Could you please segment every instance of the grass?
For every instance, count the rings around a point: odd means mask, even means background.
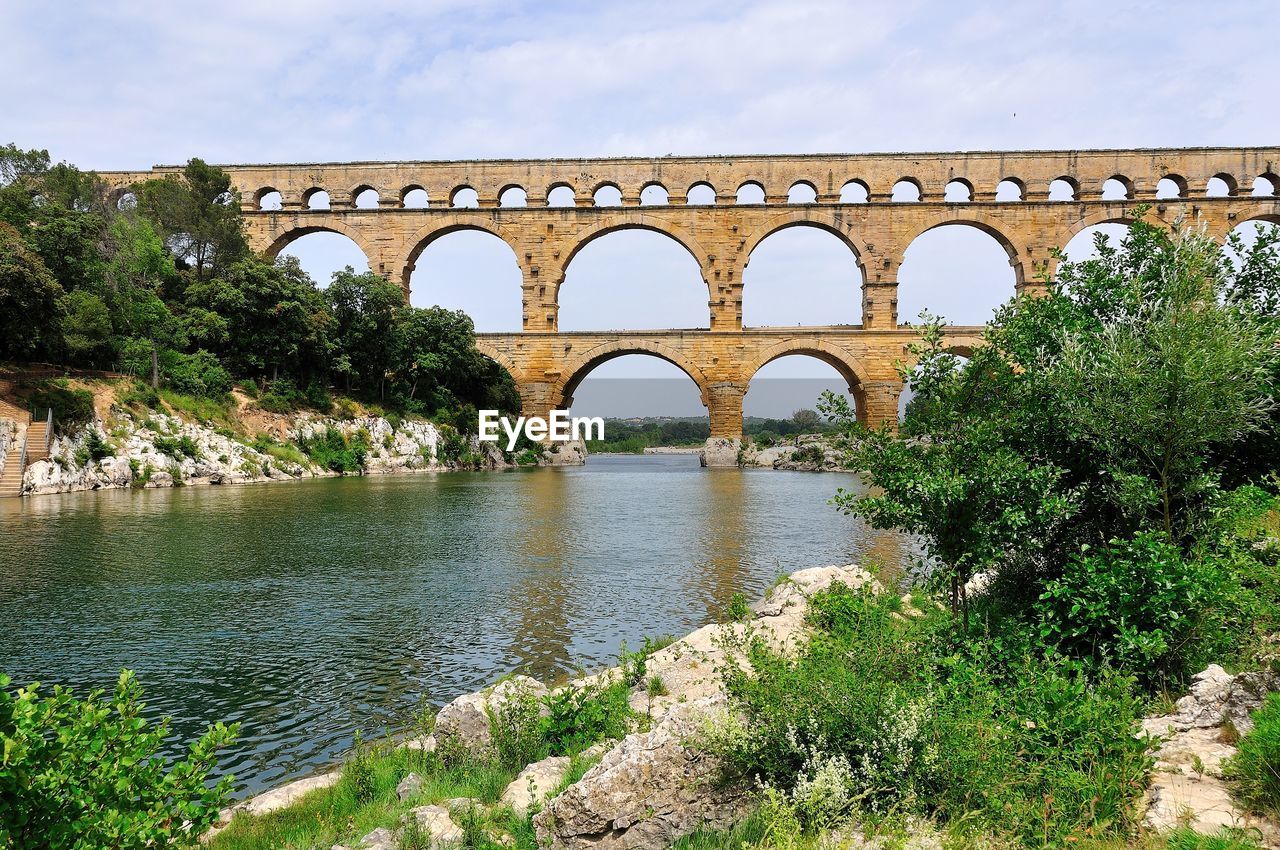
[[[301,449],[291,443],[284,443],[277,441],[265,434],[258,434],[251,444],[252,448],[273,458],[283,463],[294,464],[305,467],[310,465],[310,461]]]
[[[159,398],[173,413],[186,415],[200,422],[210,421],[230,426],[235,424],[232,414],[234,406],[230,396],[219,399],[213,399],[181,393],[161,387],[158,391]]]
[[[207,845],[213,850],[263,850],[286,847],[301,850],[331,847],[334,843],[357,844],[361,837],[381,825],[393,829],[412,807],[468,796],[487,804],[494,804],[516,773],[493,764],[475,763],[446,766],[435,754],[385,745],[372,747],[368,755],[370,774],[368,800],[362,800],[347,775],[332,787],[311,792],[290,807],[257,817],[241,813]],[[516,834],[527,830],[506,809],[500,809],[482,816],[482,827]],[[425,779],[420,793],[401,803],[394,790],[400,781],[413,771]],[[526,832],[532,837],[531,826]]]

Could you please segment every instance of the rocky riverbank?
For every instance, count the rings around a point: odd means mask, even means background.
[[[847,471],[845,438],[831,435],[811,434],[798,436],[791,442],[762,446],[752,442],[744,443],[738,454],[738,465],[744,468],[770,469],[800,471]]]
[[[810,632],[806,620],[811,597],[836,583],[882,591],[867,572],[850,564],[801,570],[781,581],[737,623],[708,625],[647,655],[637,681],[632,661],[552,688],[522,675],[455,699],[437,712],[432,730],[403,741],[398,747],[492,764],[510,732],[505,719],[523,706],[546,714],[547,706],[626,681],[626,698],[639,723],[573,757],[553,756],[535,761],[512,775],[498,798],[486,802],[474,796],[435,799],[418,773],[404,775],[395,790],[403,811],[335,846],[333,850],[397,850],[420,828],[435,849],[446,846],[469,830],[484,829],[488,841],[511,847],[515,839],[500,826],[529,817],[539,847],[554,850],[660,850],[695,832],[731,830],[759,806],[759,788],[726,782],[712,741],[734,727],[722,674],[730,662],[742,665],[748,640],[761,640],[787,655],[800,648]],[[1171,715],[1148,718],[1135,733],[1148,739],[1156,764],[1144,805],[1146,827],[1157,832],[1185,826],[1209,836],[1224,826],[1248,829],[1266,847],[1280,847],[1280,827],[1268,819],[1248,814],[1234,805],[1219,766],[1234,751],[1223,729],[1246,733],[1250,715],[1268,692],[1280,686],[1280,674],[1267,672],[1232,675],[1213,665],[1199,676]],[[342,779],[341,769],[276,789],[225,811],[216,832],[279,811],[306,805]],[[929,823],[911,822],[909,847],[943,848],[945,836]],[[845,827],[817,846],[879,848],[885,844]],[[903,596],[894,617],[920,617],[930,603]]]
[[[305,412],[286,415],[257,410],[245,401],[224,421],[201,420],[183,411],[117,405],[109,388],[98,384],[95,388],[95,415],[88,424],[58,433],[51,442],[48,458],[29,464],[22,479],[22,495],[28,496],[106,489],[245,484],[334,476],[347,473],[378,474],[451,471],[461,469],[501,470],[520,465],[574,465],[583,463],[586,452],[580,443],[560,444],[538,455],[512,456],[494,443],[459,436],[453,429],[420,419],[394,419],[372,414],[340,418]],[[0,444],[13,441],[16,428],[12,420],[0,419]],[[308,450],[322,444],[328,454]],[[336,452],[343,455],[340,463],[328,456]]]

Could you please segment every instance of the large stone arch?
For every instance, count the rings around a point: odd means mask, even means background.
[[[271,240],[262,253],[265,257],[273,260],[292,242],[311,233],[328,232],[340,234],[351,239],[364,254],[371,268],[375,268],[375,261],[379,255],[374,245],[367,240],[361,229],[350,226],[339,217],[328,217],[313,223],[299,223],[279,229],[269,234]]]
[[[1025,269],[1024,258],[1013,238],[1004,232],[1001,226],[1007,223],[1000,218],[967,207],[962,210],[948,210],[933,218],[927,220],[920,226],[911,231],[903,242],[900,263],[913,243],[926,233],[939,228],[953,226],[965,226],[973,228],[989,236],[996,241],[1005,252],[1014,271],[1015,287],[1021,287],[1025,282]]]
[[[515,262],[520,269],[523,281],[526,272],[519,249],[521,235],[499,223],[492,215],[465,212],[434,219],[416,230],[405,238],[405,254],[397,264],[400,270],[400,284],[408,298],[410,279],[418,259],[428,246],[437,240],[452,233],[467,230],[474,230],[488,233],[502,240],[512,252]]]
[[[804,355],[816,358],[834,367],[847,382],[851,391],[859,392],[871,379],[863,366],[852,353],[823,339],[815,337],[802,337],[779,341],[760,352],[743,366],[741,373],[741,382],[745,387],[761,368],[779,358],[792,355]]]
[[[739,252],[744,270],[753,251],[767,238],[784,229],[799,226],[811,226],[831,233],[841,240],[852,252],[865,277],[867,271],[863,260],[869,249],[854,233],[854,219],[843,212],[812,205],[790,207],[771,219],[753,233],[745,235]]]
[[[556,278],[551,287],[551,298],[558,312],[561,287],[566,279],[568,269],[574,258],[590,243],[610,234],[627,230],[644,230],[658,233],[673,240],[689,253],[697,265],[709,298],[713,295],[713,285],[709,279],[708,268],[711,262],[709,254],[690,232],[665,218],[642,212],[618,212],[600,218],[589,227],[581,229],[568,238],[573,246],[567,251],[558,268]],[[625,208],[608,208],[620,210]]]
[[[564,408],[571,406],[573,395],[579,385],[592,370],[603,363],[613,359],[631,354],[645,354],[658,357],[678,367],[690,377],[698,387],[704,405],[708,403],[710,382],[699,366],[674,349],[657,341],[641,339],[625,339],[595,346],[579,355],[563,367],[560,378],[554,386],[553,407]]]

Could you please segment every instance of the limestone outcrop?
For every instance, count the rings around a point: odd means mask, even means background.
[[[548,692],[546,686],[527,676],[514,676],[482,691],[461,696],[442,708],[437,715],[433,736],[438,747],[447,750],[462,750],[481,759],[494,755],[489,713],[498,713],[512,698],[528,698],[539,702]]]
[[[540,846],[570,850],[662,848],[700,828],[727,829],[746,813],[752,795],[740,784],[720,784],[720,762],[694,743],[710,717],[727,709],[723,694],[675,706],[651,731],[629,735],[580,780],[551,801],[534,819]]]
[[[557,791],[570,769],[571,759],[561,756],[552,756],[529,765],[507,786],[500,798],[501,803],[510,807],[517,815],[524,816],[531,808],[544,802]]]

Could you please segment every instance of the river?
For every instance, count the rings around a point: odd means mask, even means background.
[[[134,670],[145,688],[149,716],[171,715],[175,746],[217,720],[242,722],[241,739],[222,761],[236,777],[239,797],[340,760],[357,727],[370,736],[403,727],[422,701],[437,705],[516,669],[547,680],[613,662],[622,640],[636,647],[645,635],[683,634],[716,618],[739,589],[753,599],[778,576],[803,567],[874,560],[893,567],[905,557],[899,537],[870,531],[827,503],[836,488],[859,486],[853,475],[699,468],[696,455],[594,456],[585,467],[327,479],[256,486],[96,492],[0,501],[0,666],[18,685],[37,680],[83,689],[110,686],[123,666]]]

